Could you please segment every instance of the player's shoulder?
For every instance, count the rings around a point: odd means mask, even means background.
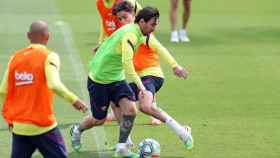
[[[60,59],[58,53],[57,53],[53,51],[49,52],[49,53],[45,62],[46,65],[54,65],[59,68],[60,64]]]
[[[47,60],[50,60],[54,61],[52,60],[59,61],[59,57],[58,53],[57,53],[53,51],[49,51],[48,53]]]
[[[136,34],[132,32],[126,32],[123,37],[123,39],[128,40],[133,43],[136,43],[137,39],[138,39]]]
[[[59,57],[58,53],[52,50],[48,50],[48,56],[52,56]]]

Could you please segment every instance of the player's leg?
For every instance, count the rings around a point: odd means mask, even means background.
[[[126,98],[122,98],[119,102],[120,105],[123,112],[122,120],[120,124],[119,139],[119,141],[117,145],[116,146],[116,156],[133,156],[134,154],[129,151],[129,147],[127,142],[129,138],[129,136],[133,127],[134,122],[136,115],[136,106],[135,102],[133,102]]]
[[[112,106],[110,107],[112,107],[110,112],[108,113],[106,118],[106,122],[118,121],[115,115],[116,115],[115,111]],[[113,104],[113,106],[114,106],[114,105]]]
[[[161,110],[155,105],[154,98],[155,93],[160,89],[164,81],[164,79],[159,77],[149,76],[144,76],[146,77],[142,77],[141,79],[144,85],[148,92],[146,96],[142,98],[139,98],[140,106],[140,111],[155,118],[161,120],[159,121],[165,122],[165,116]]]
[[[62,136],[58,128],[54,128],[54,129],[44,134],[37,136],[32,137],[32,143],[35,144],[41,154],[46,158],[67,158],[68,154],[67,153],[66,147]]]
[[[120,107],[118,107],[113,103],[111,101],[110,105],[113,112],[115,116],[117,122],[120,123],[122,118],[122,113]]]
[[[190,17],[191,11],[191,0],[183,0],[183,4],[184,10],[182,18],[182,27],[179,32],[179,36],[181,41],[184,42],[189,42],[190,40],[187,33],[187,25]]]
[[[178,4],[178,0],[170,0],[170,14],[169,12],[170,16],[171,30],[171,34],[170,41],[173,42],[179,42],[179,40],[178,33],[176,29],[177,17]]]
[[[115,116],[116,120],[118,122],[119,126],[122,121],[122,113],[121,108],[117,106],[112,102],[111,101],[110,105],[113,112]],[[130,134],[129,136],[126,143],[127,143],[127,144],[131,149],[134,145]]]
[[[82,121],[78,124],[74,124],[71,128],[70,130],[71,140],[72,146],[74,150],[78,151],[82,148],[81,139],[82,133],[87,130],[95,126],[98,126],[103,125],[106,119],[106,115],[103,119],[100,120],[91,115],[87,115],[89,116],[84,117]]]
[[[190,128],[188,129],[179,124],[177,121],[170,116],[164,111],[159,108],[154,104],[153,99],[155,94],[161,87],[163,83],[163,79],[158,77],[148,76],[142,78],[142,83],[143,81],[144,85],[149,92],[149,93],[148,97],[141,98],[139,101],[140,101],[140,108],[141,112],[154,117],[166,123],[183,141],[187,149],[191,149],[193,146],[193,140],[191,135]]]
[[[73,125],[70,131],[71,137],[72,146],[75,150],[79,150],[81,147],[81,138],[82,132],[95,126],[103,125],[106,119],[108,108],[110,103],[109,96],[107,89],[108,85],[99,84],[94,82],[90,79],[88,79],[88,89],[90,97],[91,110],[92,114],[87,116],[82,120],[80,124]]]
[[[185,127],[181,125],[173,118],[165,112],[159,108],[148,99],[147,98],[142,100],[140,104],[141,107],[140,108],[141,112],[154,117],[165,123],[175,132],[184,143],[187,148],[187,149],[191,149],[193,146],[193,140],[191,134],[190,128],[189,127]]]
[[[182,29],[186,29],[187,25],[188,22],[190,17],[191,11],[191,0],[183,0],[184,11],[183,14]]]
[[[30,141],[28,136],[25,136],[17,135],[13,133],[12,138],[12,147],[11,158],[31,158],[32,156],[32,155],[36,149],[36,148]]]
[[[113,89],[111,90],[115,93],[112,93],[112,99],[116,105],[120,107],[122,115],[122,118],[120,123],[119,140],[118,144],[116,146],[116,151],[114,157],[121,157],[126,156],[131,157],[135,156],[129,149],[126,142],[130,134],[133,127],[137,111],[135,100],[135,96],[132,90],[128,85],[126,82],[122,81],[118,83],[117,83]]]
[[[130,83],[129,85],[133,91],[135,95],[136,99],[136,101],[139,101],[138,97],[139,91],[139,89],[138,89],[136,84],[134,83]],[[160,125],[161,123],[161,121],[151,116],[150,124],[153,125]],[[150,95],[145,96],[148,97],[150,97]],[[143,82],[146,80],[142,80]],[[149,100],[151,99],[147,99],[145,100]],[[145,86],[145,83],[144,84]]]
[[[161,120],[154,118],[152,115],[151,118],[150,124],[155,126],[163,124],[162,123],[162,121],[159,121]],[[154,98],[153,102],[154,106],[158,106],[157,102],[156,101],[156,97],[154,94]]]

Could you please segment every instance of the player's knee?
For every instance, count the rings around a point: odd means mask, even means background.
[[[105,122],[106,118],[102,119],[97,119],[93,117],[91,117],[90,123],[92,127],[95,126],[103,125]]]
[[[151,107],[144,104],[142,104],[141,103],[140,108],[139,110],[143,113],[146,114],[150,114],[151,112]]]
[[[134,105],[129,107],[128,112],[130,115],[136,115],[137,113],[137,109],[135,103]]]
[[[126,99],[128,98],[124,98],[120,100],[119,104],[124,115],[136,115],[137,113],[136,103],[133,101]]]
[[[130,106],[128,106],[124,112],[125,115],[131,115],[136,116],[137,112],[136,104],[135,103],[131,103]]]

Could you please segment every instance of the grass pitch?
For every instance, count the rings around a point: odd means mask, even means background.
[[[161,145],[161,158],[280,158],[280,130],[279,126],[280,114],[280,89],[279,85],[280,75],[280,43],[279,1],[273,0],[263,1],[259,0],[253,1],[228,1],[216,0],[206,1],[198,0],[192,1],[192,13],[188,30],[192,42],[185,44],[175,44],[169,43],[169,0],[139,0],[143,5],[147,4],[158,7],[161,12],[160,23],[156,36],[171,52],[181,65],[185,66],[190,72],[189,78],[185,81],[175,78],[169,68],[163,63],[166,79],[165,85],[157,96],[160,106],[181,123],[191,125],[196,147],[190,152],[185,150],[178,138],[164,125],[156,127],[144,125],[150,119],[141,114],[137,118],[136,125],[133,131],[133,139],[136,144],[145,138],[150,137],[156,139]],[[90,49],[97,43],[99,32],[99,21],[94,0],[77,1],[55,0],[30,0],[26,1],[12,0],[0,0],[0,74],[1,78],[8,59],[12,52],[28,45],[25,35],[31,22],[38,19],[49,21],[52,36],[49,47],[60,54],[62,64],[61,73],[62,80],[72,90],[85,99],[85,84],[87,63],[91,55]],[[79,153],[75,153],[70,146],[69,131],[69,126],[73,123],[80,121],[83,115],[77,112],[69,105],[57,97],[55,103],[55,110],[60,129],[65,139],[68,149],[70,158],[97,158],[101,152],[110,156],[111,152],[98,150],[102,142],[96,142],[94,134],[95,130],[85,132],[83,136],[83,150]],[[8,158],[11,150],[10,135],[1,117],[0,124],[0,155],[4,158]],[[108,146],[117,142],[118,129],[115,123],[105,125],[103,129],[98,129],[99,134],[104,130]],[[64,21],[68,26],[69,30],[65,33],[61,27],[57,25],[57,21]],[[81,58],[73,63],[73,55]],[[37,152],[33,158],[42,158]],[[82,68],[82,71],[74,71]]]

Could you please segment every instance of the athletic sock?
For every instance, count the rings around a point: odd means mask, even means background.
[[[123,115],[123,119],[120,125],[120,132],[119,139],[119,143],[126,143],[126,142],[131,131],[134,123],[135,117],[136,116]]]
[[[184,136],[189,135],[189,132],[183,127],[175,120],[171,117],[169,115],[166,120],[166,123],[170,128],[174,130],[174,131],[179,137],[183,137]]]

